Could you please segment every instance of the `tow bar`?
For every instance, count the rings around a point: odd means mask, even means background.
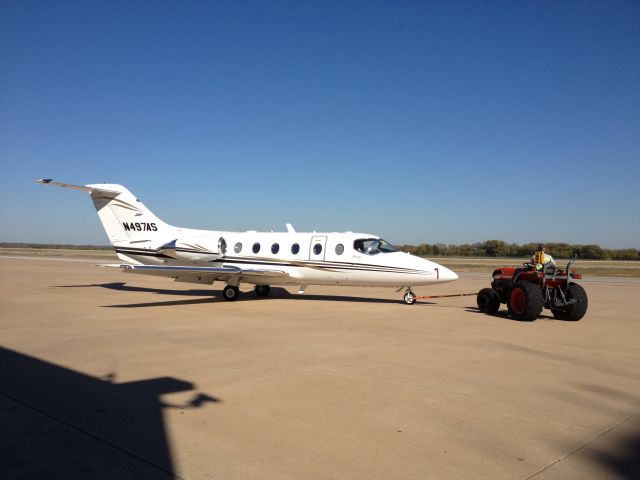
[[[418,296],[408,288],[404,296],[404,302],[408,305],[414,304],[416,300],[421,300],[441,298],[455,297],[470,296],[474,295],[475,297],[476,293],[466,293],[454,294],[436,295],[422,296]]]
[[[453,297],[470,296],[474,296],[478,294],[476,293],[464,293],[460,294],[453,294],[441,295],[421,296],[417,296],[414,298],[419,299],[429,299],[440,298]]]

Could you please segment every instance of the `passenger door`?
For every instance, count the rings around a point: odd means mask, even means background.
[[[324,260],[325,256],[325,251],[327,236],[313,236],[311,240],[309,251],[309,260]]]

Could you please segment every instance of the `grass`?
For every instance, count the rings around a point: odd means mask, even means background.
[[[577,259],[573,266],[580,273],[587,275],[611,277],[627,277],[640,278],[640,261],[585,260]],[[524,258],[520,259],[510,257],[508,258],[476,258],[454,257],[431,257],[429,258],[450,268],[455,271],[466,272],[485,272],[489,274],[494,268],[501,266],[518,266],[529,260]],[[564,266],[568,263],[568,259],[555,259],[557,265]]]

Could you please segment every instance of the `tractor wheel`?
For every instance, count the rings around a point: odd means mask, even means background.
[[[495,314],[498,310],[500,306],[500,299],[496,291],[492,288],[482,288],[477,295],[477,304],[480,311],[484,313],[491,314]]]
[[[581,285],[572,282],[568,287],[565,297],[569,300],[576,300],[576,302],[564,307],[558,308],[553,308],[552,311],[554,317],[561,320],[576,321],[580,320],[586,313],[588,305],[588,300],[587,295],[584,289]]]
[[[509,312],[512,318],[519,320],[532,321],[538,318],[542,311],[544,304],[544,300],[540,288],[535,284],[525,281],[515,283],[517,284],[509,292],[507,304]]]

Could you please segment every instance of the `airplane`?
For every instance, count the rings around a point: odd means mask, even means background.
[[[397,292],[405,290],[403,301],[410,306],[417,300],[412,287],[449,282],[458,279],[458,274],[443,266],[400,250],[377,235],[350,232],[338,233],[296,232],[291,224],[286,224],[287,232],[240,232],[200,230],[170,226],[155,215],[124,186],[116,184],[73,185],[42,178],[37,183],[88,192],[109,239],[119,259],[128,263],[103,265],[120,269],[126,273],[172,277],[175,281],[211,285],[217,281],[224,282],[223,299],[231,301],[238,300],[240,283],[253,284],[257,296],[264,297],[270,294],[270,285],[299,286],[298,293],[303,293],[308,285],[325,285],[395,287]]]

